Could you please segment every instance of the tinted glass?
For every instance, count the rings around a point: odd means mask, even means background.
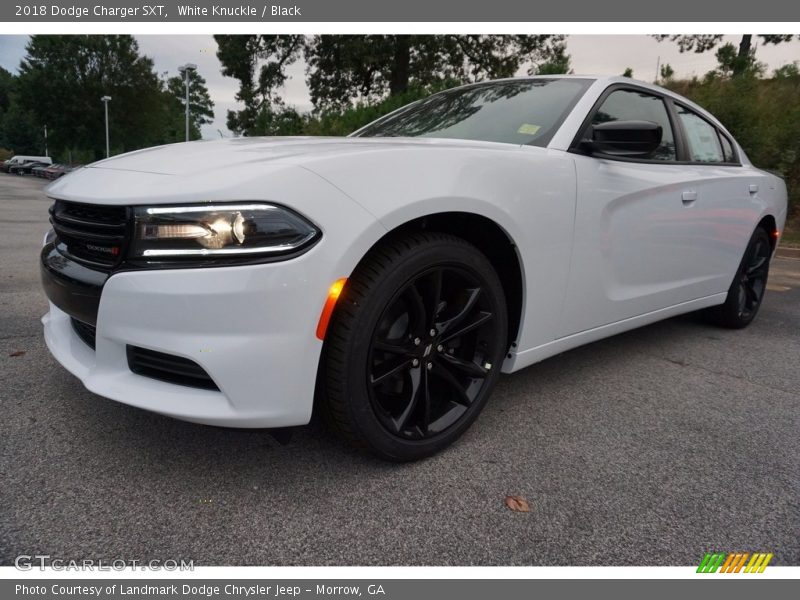
[[[715,127],[695,113],[681,106],[676,106],[678,114],[685,130],[690,152],[690,159],[695,162],[703,162],[712,163],[725,162],[719,136]]]
[[[732,145],[730,141],[725,135],[720,132],[719,134],[723,152],[725,162],[736,162],[736,157]]]
[[[363,137],[427,137],[464,139],[519,144],[546,145],[568,113],[592,81],[581,79],[529,79],[524,80],[492,82],[454,89],[431,96],[369,125],[356,135]]]
[[[662,129],[662,137],[661,144],[648,158],[652,160],[676,161],[676,149],[674,137],[667,110],[662,99],[656,96],[632,90],[618,90],[613,92],[608,96],[592,119],[592,124],[597,124],[611,121],[626,120],[649,121],[660,125]]]

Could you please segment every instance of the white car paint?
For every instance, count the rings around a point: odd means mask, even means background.
[[[103,288],[97,323],[97,352],[90,351],[73,333],[67,315],[53,304],[43,319],[47,344],[54,356],[93,392],[125,403],[190,421],[240,427],[304,425],[310,419],[322,342],[313,335],[331,283],[350,274],[364,255],[388,232],[418,217],[445,212],[470,212],[493,220],[515,244],[522,267],[523,297],[520,329],[502,369],[508,373],[573,347],[676,314],[722,303],[750,234],[763,216],[771,215],[782,232],[786,214],[786,189],[781,179],[753,167],[740,148],[741,166],[641,164],[595,158],[566,152],[591,108],[609,84],[634,82],[620,78],[596,78],[545,148],[484,142],[414,138],[247,138],[169,145],[113,157],[67,175],[48,186],[49,197],[111,206],[259,200],[284,204],[306,217],[323,231],[320,243],[291,260],[249,266],[131,271],[113,274]],[[197,390],[142,377],[127,370],[126,343],[190,358],[211,374],[221,391]],[[704,110],[681,100],[716,123]],[[636,86],[669,92],[635,81]]]

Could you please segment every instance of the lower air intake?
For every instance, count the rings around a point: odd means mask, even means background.
[[[82,322],[72,317],[71,322],[74,331],[83,342],[93,349],[95,349],[96,333],[96,328],[88,324]]]
[[[136,374],[174,384],[218,391],[218,387],[204,369],[192,360],[185,358],[134,346],[128,345],[127,350],[128,365],[131,371]]]

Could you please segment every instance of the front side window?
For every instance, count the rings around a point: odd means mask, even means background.
[[[676,106],[677,112],[686,133],[691,162],[716,163],[726,162],[719,136],[715,127],[697,114],[682,106]]]
[[[460,139],[545,146],[592,81],[576,78],[548,78],[512,80],[489,82],[450,90],[433,95],[374,122],[356,133],[356,137],[420,137]]]
[[[595,114],[592,120],[592,125],[613,121],[649,121],[661,126],[662,130],[661,145],[646,159],[664,161],[676,161],[676,147],[673,132],[668,113],[663,100],[657,96],[634,90],[620,89],[609,94]]]

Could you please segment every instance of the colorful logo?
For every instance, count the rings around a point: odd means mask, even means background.
[[[736,573],[763,573],[769,563],[773,557],[773,553],[738,553],[706,553],[697,569],[697,573]]]

